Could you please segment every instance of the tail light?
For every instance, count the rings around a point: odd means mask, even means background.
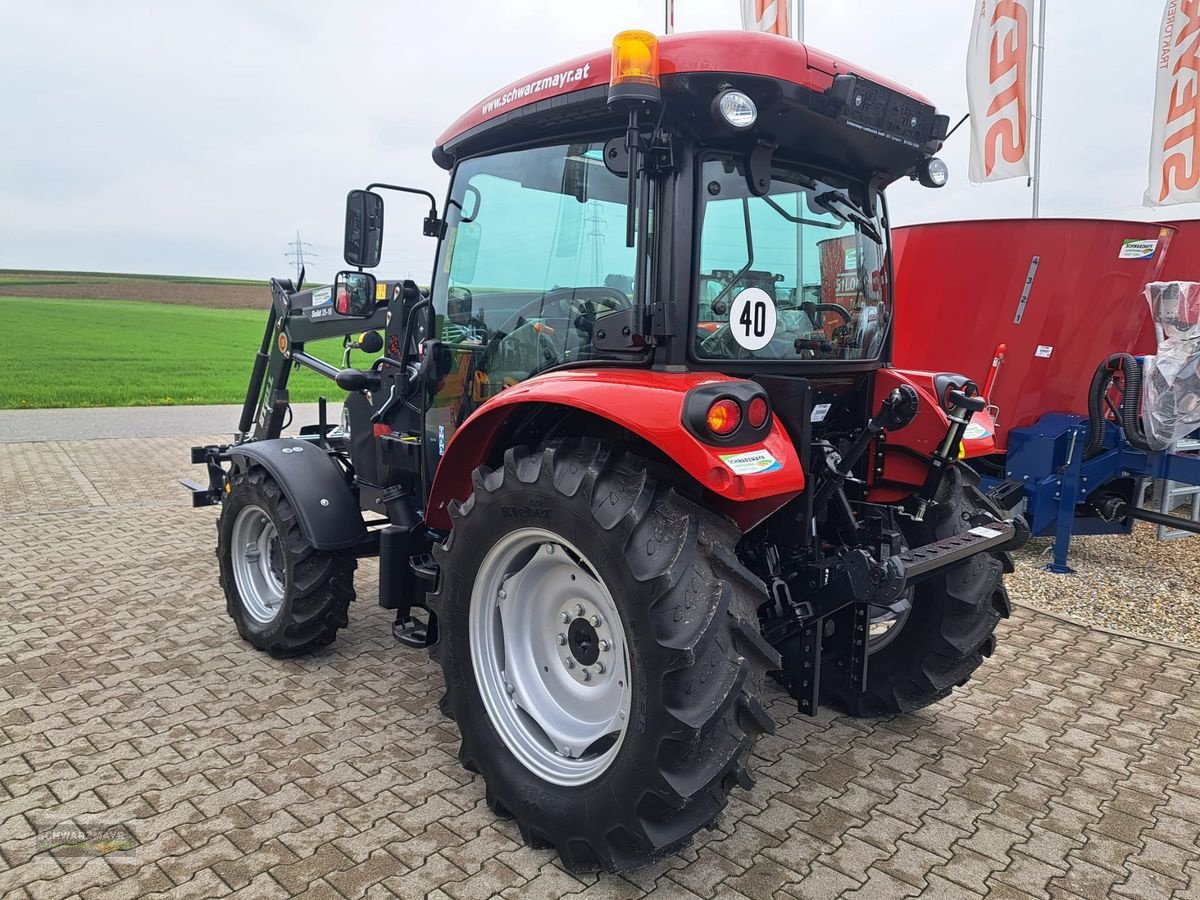
[[[689,390],[682,404],[681,422],[688,432],[703,443],[714,446],[729,447],[747,446],[767,440],[772,427],[772,413],[770,399],[759,384],[747,380],[723,379],[703,384]]]
[[[751,427],[756,429],[761,428],[765,425],[769,414],[769,409],[765,398],[759,396],[753,398],[749,404],[747,414],[747,420]]]
[[[707,413],[706,422],[710,431],[719,436],[727,436],[736,431],[741,422],[742,416],[741,409],[737,402],[731,399],[726,398],[715,401],[709,408]]]

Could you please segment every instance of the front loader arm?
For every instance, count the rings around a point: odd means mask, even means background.
[[[338,369],[305,352],[306,342],[346,336],[361,331],[386,328],[388,308],[381,304],[370,318],[350,318],[332,315],[332,306],[315,298],[321,291],[292,292],[290,283],[271,279],[272,303],[260,348],[256,355],[234,443],[250,440],[276,439],[281,434],[289,404],[288,382],[295,366],[302,365],[332,380]]]

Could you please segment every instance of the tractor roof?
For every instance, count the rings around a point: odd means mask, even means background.
[[[932,104],[923,96],[870,71],[799,42],[775,35],[746,31],[690,32],[659,38],[660,73],[664,79],[689,74],[757,76],[819,93],[829,91],[837,75],[856,75],[930,108]],[[458,148],[480,132],[514,119],[572,104],[581,92],[598,95],[606,89],[610,78],[611,52],[606,49],[567,61],[532,74],[489,95],[459,117],[438,139],[434,155],[439,164],[448,167]]]

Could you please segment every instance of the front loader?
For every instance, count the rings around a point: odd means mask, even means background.
[[[997,622],[1010,611],[1002,578],[1027,531],[986,495],[962,460],[994,450],[976,384],[959,374],[891,368],[892,279],[886,186],[903,177],[940,187],[948,173],[936,157],[948,123],[925,99],[861,68],[776,36],[747,33],[650,34],[624,31],[610,49],[534,74],[481,101],[438,138],[433,159],[451,175],[442,213],[433,200],[422,230],[438,244],[429,288],[378,280],[385,184],[349,193],[344,271],[331,286],[308,291],[279,280],[235,441],[192,451],[211,478],[194,492],[196,505],[221,504],[218,556],[228,610],[247,642],[278,657],[313,651],[331,642],[347,621],[357,558],[379,556],[380,605],[395,612],[394,635],[405,647],[428,647],[446,675],[442,709],[459,725],[462,764],[484,778],[489,806],[514,818],[530,844],[553,846],[572,869],[636,867],[675,851],[720,814],[732,789],[752,785],[751,746],[774,726],[765,704],[766,677],[775,677],[809,715],[825,700],[859,717],[911,712],[947,696],[993,652]],[[299,365],[318,371],[347,393],[343,412],[285,439],[289,374]],[[332,367],[308,353],[307,342],[330,337],[379,354],[368,368]]]

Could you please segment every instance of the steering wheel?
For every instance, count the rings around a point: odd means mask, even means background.
[[[698,343],[705,352],[719,358],[736,360],[761,359],[792,360],[800,352],[799,341],[807,341],[828,343],[825,331],[818,319],[821,312],[827,311],[837,313],[843,320],[844,324],[850,324],[851,314],[843,307],[837,304],[816,304],[804,301],[799,307],[789,306],[780,308],[780,327],[768,343],[758,350],[751,351],[742,346],[733,338],[730,323],[724,322],[711,334],[701,329],[697,330]],[[797,340],[791,336],[798,333],[805,336]],[[790,322],[785,317],[792,317],[802,313]],[[804,327],[804,319],[811,328]],[[807,349],[818,350],[816,346]]]
[[[562,318],[570,320],[577,328],[581,328],[580,317],[595,316],[591,304],[598,299],[613,301],[606,305],[617,311],[632,306],[632,300],[620,290],[607,287],[585,287],[581,288],[557,288],[545,292],[539,297],[526,303],[515,311],[497,331],[507,332],[518,326],[521,320],[527,318]],[[556,303],[564,304],[564,315],[547,314],[547,307]]]
[[[831,312],[839,316],[842,320],[842,325],[848,325],[851,320],[850,312],[840,304],[824,303],[813,303],[809,301],[801,304],[801,309],[806,312],[813,323],[818,329],[823,328],[823,313]]]

